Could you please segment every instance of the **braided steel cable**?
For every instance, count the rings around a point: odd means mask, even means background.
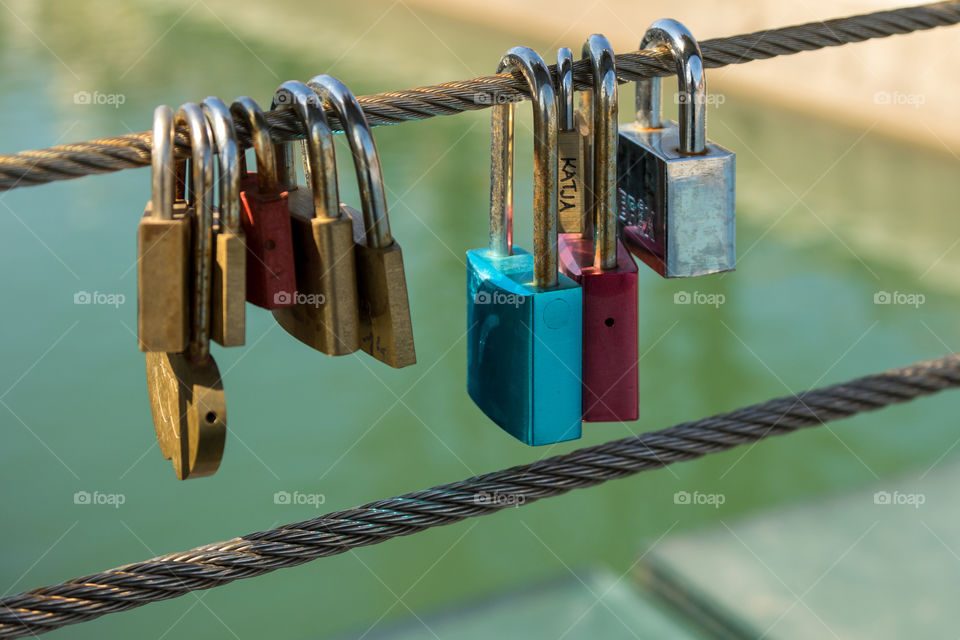
[[[714,68],[923,30],[960,23],[960,2],[935,3],[702,41],[701,46],[706,68]],[[0,156],[0,191],[150,165],[150,131],[58,146],[47,149]],[[528,89],[520,75],[506,73],[461,81],[358,97],[359,101],[371,125],[386,125],[487,108],[500,101],[528,100]],[[674,71],[667,51],[658,49],[616,55],[617,72],[621,83],[652,77],[673,75]],[[271,135],[278,142],[302,137],[302,126],[291,111],[266,113]],[[590,70],[588,61],[577,61],[573,67],[575,88],[583,90],[590,87]],[[189,155],[189,140],[184,129],[177,134],[177,153],[182,157]],[[242,145],[249,146],[249,133],[244,123],[235,122]],[[327,116],[333,129],[339,130],[340,122],[328,107]]]
[[[371,503],[270,530],[159,557],[0,599],[0,638],[20,638],[158,601],[178,597],[191,591],[210,588],[361,547],[497,511],[508,506],[527,503],[713,453],[902,402],[960,386],[960,353],[908,366],[660,430],[610,442],[464,480]],[[520,497],[525,500],[482,499],[489,496]]]

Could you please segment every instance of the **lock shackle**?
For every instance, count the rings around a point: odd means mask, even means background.
[[[293,110],[303,125],[306,135],[303,145],[303,157],[306,176],[311,185],[315,217],[325,219],[336,219],[341,218],[335,150],[333,135],[317,95],[304,83],[292,80],[283,83],[276,91],[271,103],[271,109]],[[295,189],[296,181],[292,162],[281,162],[280,182]],[[283,148],[285,157],[292,160],[293,141],[277,145],[278,149]]]
[[[284,190],[279,180],[278,171],[274,147],[266,120],[263,112],[257,103],[249,97],[244,96],[236,99],[230,107],[231,114],[246,124],[252,140],[256,158],[256,171],[258,179],[258,191],[262,194],[279,194]]]
[[[559,125],[559,131],[569,131],[574,129],[575,115],[575,94],[573,82],[573,54],[570,48],[563,47],[558,50],[557,59],[557,97]]]
[[[618,114],[618,87],[614,51],[608,39],[601,34],[593,34],[583,43],[582,58],[590,61],[592,76],[592,88],[589,92],[593,124],[593,165],[592,186],[593,198],[594,266],[603,270],[615,269],[617,265],[617,209],[616,204],[617,182]]]
[[[371,128],[355,96],[340,80],[330,75],[323,74],[314,77],[306,84],[318,97],[321,103],[328,102],[338,117],[351,149],[362,205],[362,213],[367,245],[374,248],[384,248],[393,244],[389,223],[384,182],[381,165]]]
[[[497,68],[497,74],[506,71],[519,71],[527,83],[532,100],[534,123],[534,226],[533,243],[534,265],[534,287],[551,288],[558,284],[557,234],[558,220],[558,118],[556,98],[551,75],[545,62],[534,50],[526,47],[514,47],[503,56]],[[500,256],[512,255],[513,246],[514,104],[509,102],[493,106],[491,120],[491,181],[490,250],[492,254]]]
[[[174,138],[175,132],[173,111],[168,105],[159,105],[154,112],[151,149],[151,185],[152,217],[164,220],[173,220],[173,203],[177,173],[174,164]]]
[[[193,322],[189,352],[191,359],[197,362],[205,361],[209,356],[209,333],[212,267],[212,240],[214,167],[210,142],[207,136],[207,124],[201,107],[194,103],[184,103],[176,113],[174,121],[176,126],[186,125],[189,129],[191,145],[191,179],[188,198],[193,209],[196,221],[193,243]]]
[[[648,49],[654,46],[665,45],[673,55],[678,77],[678,87],[681,100],[679,106],[680,154],[695,155],[703,153],[706,149],[706,88],[702,55],[698,42],[684,25],[674,19],[662,19],[653,23],[644,35],[639,49]],[[660,78],[649,78],[637,82],[636,100],[637,124],[640,128],[651,129],[661,128],[660,105]]]
[[[219,192],[220,232],[226,230],[236,235],[240,230],[240,183],[241,179],[239,157],[239,147],[233,120],[230,110],[224,102],[217,97],[211,96],[204,100],[201,107],[208,126],[208,136],[213,145],[218,156],[219,164],[218,186]]]

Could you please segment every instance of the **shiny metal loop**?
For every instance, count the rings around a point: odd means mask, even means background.
[[[534,120],[534,286],[542,288],[552,288],[558,284],[557,239],[558,215],[558,154],[557,145],[558,123],[556,97],[550,73],[544,60],[532,49],[525,47],[513,47],[502,57],[496,72],[519,70],[526,81],[531,94]],[[514,103],[495,105],[492,110],[490,251],[495,255],[512,255],[513,219]]]
[[[257,103],[249,97],[244,96],[236,99],[232,104],[230,108],[231,113],[246,124],[251,136],[256,157],[256,171],[258,178],[258,190],[265,194],[275,194],[283,191],[278,175],[278,170],[274,148],[264,114]]]
[[[232,116],[230,110],[224,102],[217,97],[211,95],[202,102],[202,110],[207,122],[209,135],[219,159],[219,173],[217,182],[219,186],[219,205],[221,232],[225,230],[237,234],[240,230],[240,182],[241,178],[239,158],[239,146]]]
[[[559,126],[560,131],[569,131],[574,128],[575,102],[575,95],[573,83],[573,55],[571,49],[563,47],[558,50],[557,65],[557,95]]]
[[[186,125],[190,131],[191,151],[191,184],[187,194],[196,219],[194,243],[194,273],[193,328],[191,333],[190,356],[196,361],[202,361],[209,357],[209,335],[212,257],[213,185],[214,170],[211,146],[206,133],[207,127],[203,112],[200,106],[194,103],[185,103],[178,109],[174,121],[176,126]]]
[[[297,81],[287,81],[280,86],[273,97],[271,109],[292,109],[305,127],[306,137],[304,141],[304,158],[305,174],[311,186],[315,216],[327,219],[337,219],[341,216],[334,139],[318,96],[304,83]],[[282,171],[280,181],[291,188],[297,183],[292,164],[281,163]],[[292,141],[278,145],[285,147],[286,158],[292,158]]]
[[[317,75],[306,84],[319,96],[321,102],[329,102],[339,119],[351,148],[362,204],[362,211],[368,247],[383,248],[393,243],[389,225],[385,189],[380,161],[371,128],[361,107],[353,94],[341,81],[331,75]]]
[[[679,110],[680,152],[687,155],[702,154],[706,147],[706,91],[704,70],[701,51],[698,42],[684,25],[673,19],[662,19],[652,24],[645,34],[640,44],[640,49],[647,49],[659,45],[666,45],[674,56],[678,79],[678,87],[680,98]],[[660,105],[660,77],[637,81],[636,103],[637,125],[642,128],[653,129],[661,128]]]
[[[174,164],[174,115],[172,109],[166,105],[161,105],[155,108],[152,135],[151,162],[151,187],[152,215],[157,218],[171,221],[173,217],[173,202],[177,173]]]
[[[593,81],[591,90],[593,122],[593,173],[592,180],[595,260],[594,265],[604,270],[615,269],[617,265],[617,211],[616,207],[618,123],[618,93],[614,51],[608,39],[601,34],[594,34],[587,39],[582,48],[582,58],[590,61]]]

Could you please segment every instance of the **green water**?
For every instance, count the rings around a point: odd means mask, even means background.
[[[133,171],[0,194],[0,269],[5,331],[0,332],[0,398],[3,537],[0,549],[0,590],[11,593],[515,464],[935,356],[960,346],[960,291],[951,277],[959,261],[958,161],[948,154],[907,148],[872,133],[843,129],[730,96],[710,113],[710,137],[738,152],[738,272],[690,281],[668,281],[641,271],[641,418],[637,423],[586,425],[582,441],[535,450],[516,443],[487,421],[465,395],[464,252],[486,242],[488,114],[484,112],[378,129],[394,234],[404,251],[419,365],[396,372],[362,355],[333,359],[310,351],[278,329],[268,312],[249,307],[246,348],[215,350],[229,401],[229,435],[223,464],[214,478],[178,483],[156,446],[136,339],[135,228],[148,194],[148,171]],[[325,637],[353,634],[454,603],[593,565],[624,574],[646,546],[664,535],[796,500],[837,493],[904,469],[926,468],[955,454],[957,396],[945,395],[499,514],[135,610],[54,633],[50,637]],[[17,2],[0,11],[0,148],[6,152],[147,129],[155,104],[250,94],[265,105],[280,81],[332,72],[361,94],[489,73],[516,38],[406,9],[376,2],[318,9],[315,3],[284,2],[272,9],[289,30],[271,34],[255,9],[231,14],[228,4],[89,3],[82,10],[66,2]],[[530,136],[518,140],[518,244],[529,247]],[[722,492],[727,501],[721,510],[674,505],[676,490]],[[276,491],[324,494],[320,507],[274,504]],[[76,491],[124,494],[123,506],[73,504]],[[921,306],[873,304],[878,290],[924,295]],[[721,307],[673,304],[676,292],[723,294]],[[78,291],[124,295],[120,307],[73,304]],[[77,90],[125,96],[120,107],[74,103]],[[342,163],[343,200],[357,204],[350,169]],[[529,109],[522,108],[518,132],[530,127]]]

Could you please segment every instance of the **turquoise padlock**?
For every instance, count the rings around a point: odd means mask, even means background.
[[[514,104],[496,104],[492,116],[490,248],[467,251],[467,327],[468,391],[475,404],[500,427],[528,445],[544,445],[581,437],[582,292],[577,282],[558,272],[558,156],[557,149],[558,113],[551,76],[543,59],[532,49],[516,46],[504,55],[496,72],[520,70],[530,89],[534,113],[534,255],[513,246],[513,168]]]

